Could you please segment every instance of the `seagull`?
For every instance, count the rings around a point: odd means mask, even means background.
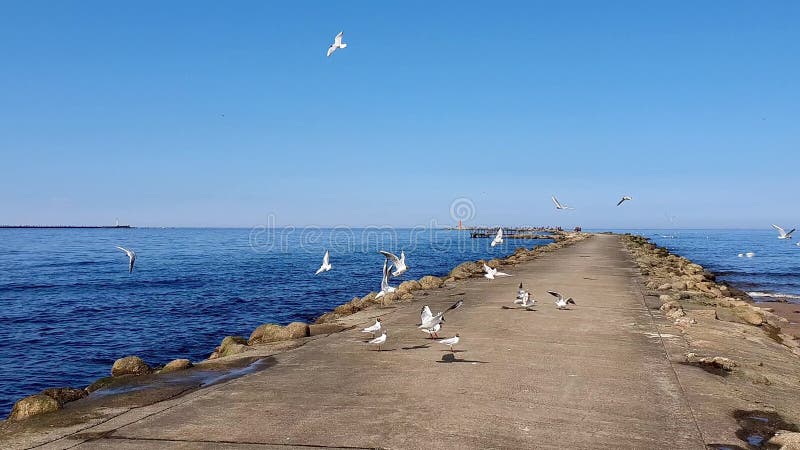
[[[568,304],[576,304],[574,300],[570,296],[570,298],[565,299],[560,293],[552,291],[548,291],[548,293],[558,298],[555,302],[556,306],[561,310],[566,309]]]
[[[377,345],[378,349],[378,351],[381,351],[381,345],[386,342],[387,336],[387,330],[384,330],[383,334],[380,336],[369,341],[368,340],[368,344],[373,345]]]
[[[395,269],[392,273],[392,277],[396,277],[406,272],[408,269],[405,263],[405,256],[404,251],[401,251],[401,255],[399,258],[394,254],[390,252],[386,251],[380,251],[381,254],[391,261]]]
[[[620,206],[623,202],[632,200],[632,197],[628,196],[623,196],[619,202],[618,201],[617,206]]]
[[[503,276],[510,276],[512,275],[506,273],[500,272],[498,272],[498,269],[489,267],[489,266],[484,263],[483,268],[485,272],[484,277],[490,280],[494,280],[496,278],[494,277]]]
[[[525,291],[522,296],[515,300],[513,304],[519,304],[524,307],[529,308],[527,307],[532,307],[535,305],[535,301],[532,297],[528,291]]]
[[[439,338],[438,333],[438,332],[441,328],[441,323],[438,323],[429,329],[422,329],[423,332],[425,332],[429,334],[431,339],[438,338]]]
[[[445,345],[449,347],[451,352],[455,354],[453,347],[459,342],[460,338],[459,334],[456,334],[454,337],[450,338],[444,339],[437,341],[439,343]]]
[[[373,338],[375,337],[375,333],[380,330],[382,326],[381,321],[378,317],[374,325],[365,328],[361,330],[361,332],[366,333],[371,333]]]
[[[741,258],[744,257],[751,258],[755,256],[755,253],[753,252],[748,252],[746,253],[739,253],[737,256]]]
[[[551,196],[552,201],[555,205],[556,209],[561,210],[573,210],[574,208],[564,205],[561,204],[555,196]]]
[[[492,246],[490,247],[495,247],[496,245],[504,243],[503,242],[503,232],[502,228],[499,228],[496,235],[492,241],[490,245]]]
[[[116,248],[125,252],[129,258],[129,273],[132,273],[134,268],[134,264],[136,259],[136,255],[135,252],[129,249],[118,246],[116,246]]]
[[[438,312],[435,316],[431,314],[429,308],[428,308],[427,312],[429,316],[423,318],[422,323],[417,327],[420,329],[431,329],[445,321],[444,316],[444,312]],[[426,313],[423,311],[423,315]]]
[[[329,57],[339,48],[343,49],[347,47],[347,44],[342,42],[343,36],[343,31],[336,35],[335,40],[334,38],[334,43],[330,45],[329,49],[327,51],[327,56]]]
[[[793,229],[788,232],[787,232],[782,228],[774,224],[771,226],[777,230],[779,234],[778,239],[792,239],[792,233],[796,230],[794,229]]]
[[[326,249],[325,255],[324,253],[322,264],[319,269],[315,272],[315,275],[331,270],[332,266],[329,261],[329,253]]]
[[[523,284],[521,281],[518,288],[517,296],[516,297],[517,299],[521,299],[526,292],[523,288]]]
[[[390,273],[388,263],[388,259],[384,261],[383,272],[383,276],[381,284],[381,290],[376,296],[376,298],[380,298],[388,293],[395,292],[397,289],[389,285],[389,279]]]

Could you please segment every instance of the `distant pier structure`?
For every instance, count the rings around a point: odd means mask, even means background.
[[[460,222],[458,227],[446,228],[450,230],[469,231],[472,238],[494,238],[499,228],[503,228],[503,238],[514,239],[555,239],[553,233],[557,233],[563,230],[558,228],[538,227],[463,227]]]

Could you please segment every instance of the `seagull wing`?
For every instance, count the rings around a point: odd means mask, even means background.
[[[786,233],[784,229],[774,224],[772,224],[772,227],[776,229],[778,232],[780,236],[786,236]]]
[[[334,45],[338,47],[341,46],[343,37],[343,31],[341,31],[341,32],[337,34],[334,41]]]
[[[457,309],[463,306],[464,302],[463,300],[459,300],[444,311],[446,312],[448,311]]]
[[[388,289],[389,287],[389,283],[388,279],[389,277],[388,264],[388,260],[384,261],[383,271],[383,275],[381,285],[381,290],[384,291]]]
[[[398,264],[400,262],[400,258],[396,255],[390,252],[382,250],[378,252],[380,253],[393,262],[394,264]]]
[[[329,265],[329,253],[330,252],[326,251],[323,258],[323,265],[325,266]]]
[[[421,324],[423,324],[431,319],[432,319],[433,315],[428,305],[424,305],[422,309],[421,314]]]
[[[563,300],[563,296],[559,293],[554,291],[547,291],[549,294],[553,296],[558,298],[558,300]]]
[[[620,206],[626,199],[623,197],[617,204],[616,206]]]
[[[483,269],[485,273],[489,274],[493,273],[493,269],[486,264],[484,263],[483,265]]]
[[[561,209],[563,208],[562,206],[555,196],[551,196],[551,198],[557,209]]]
[[[500,240],[502,240],[503,236],[503,232],[502,228],[499,228],[497,233],[495,239],[499,241]]]
[[[786,233],[787,238],[788,237],[792,235],[790,234],[793,234],[796,230],[797,229],[793,229]]]

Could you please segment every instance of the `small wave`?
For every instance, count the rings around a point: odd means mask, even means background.
[[[746,293],[751,297],[756,298],[766,298],[764,297],[775,298],[796,299],[800,300],[800,295],[779,293],[762,292],[756,291]]]

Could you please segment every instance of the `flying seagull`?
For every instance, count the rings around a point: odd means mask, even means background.
[[[617,206],[620,206],[623,202],[632,200],[632,197],[628,196],[623,196],[619,202],[618,201]]]
[[[489,266],[484,263],[483,267],[484,271],[485,272],[484,277],[490,280],[494,280],[496,278],[494,277],[503,276],[510,276],[512,275],[506,273],[500,272],[498,272],[498,269],[489,267]]]
[[[379,253],[383,255],[389,260],[391,261],[395,269],[391,274],[396,277],[406,272],[408,269],[405,263],[405,256],[404,251],[401,251],[401,255],[399,258],[394,254],[390,252],[381,250]]]
[[[381,290],[376,296],[376,298],[380,298],[388,293],[395,292],[397,289],[389,285],[389,278],[390,274],[388,262],[388,259],[384,261],[383,272],[383,277],[381,283]]]
[[[347,44],[342,42],[343,36],[343,31],[336,35],[335,40],[334,38],[334,43],[330,45],[329,49],[327,51],[327,56],[329,57],[338,49],[343,49],[347,47]]]
[[[491,247],[495,247],[496,245],[504,243],[503,242],[503,232],[502,228],[499,228],[496,235],[493,239],[491,243]]]
[[[792,239],[792,233],[797,229],[793,229],[788,232],[787,232],[782,228],[774,224],[771,226],[777,230],[779,234],[778,239]]]
[[[368,344],[373,345],[377,345],[378,352],[379,351],[381,351],[381,345],[385,343],[387,338],[387,330],[384,330],[383,334],[380,336],[369,341],[368,340]]]
[[[557,297],[555,303],[558,309],[567,309],[567,305],[570,304],[576,305],[575,301],[571,297],[566,299],[559,293],[552,291],[548,291],[548,293],[556,297]]]
[[[380,330],[382,326],[381,321],[378,317],[374,325],[365,328],[360,331],[364,333],[368,333],[372,334],[373,339],[375,337],[375,333]]]
[[[444,316],[444,312],[439,312],[434,316],[427,305],[423,307],[421,315],[421,323],[418,328],[423,329],[431,329],[445,321]]]
[[[129,258],[129,273],[132,273],[134,268],[134,264],[136,259],[136,255],[135,252],[129,249],[118,246],[115,247],[125,252]]]
[[[561,204],[555,196],[551,196],[552,201],[555,205],[556,209],[561,210],[573,210],[574,208],[564,205]]]
[[[325,254],[324,254],[322,263],[320,267],[315,273],[315,275],[324,272],[331,270],[332,266],[329,261],[329,252],[326,250]]]
[[[445,345],[449,347],[451,352],[455,354],[453,347],[459,342],[460,338],[459,334],[456,334],[454,337],[450,338],[444,339],[437,341],[439,343]]]

